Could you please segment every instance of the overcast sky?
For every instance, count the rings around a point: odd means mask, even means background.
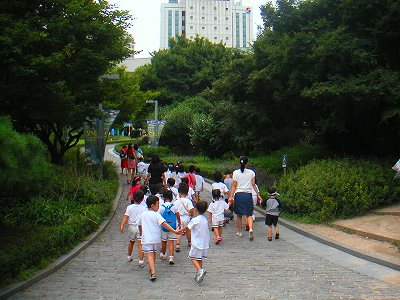
[[[142,50],[144,51],[135,57],[150,57],[149,53],[159,49],[160,43],[160,15],[161,3],[167,3],[169,0],[109,0],[110,3],[118,5],[120,9],[129,11],[134,18],[133,25],[129,31],[134,36],[136,44],[135,45],[135,50]],[[242,6],[249,6],[253,8],[253,22],[254,20],[253,30],[254,36],[256,36],[257,30],[257,25],[262,25],[262,22],[260,14],[259,6],[268,2],[270,0],[242,0]]]

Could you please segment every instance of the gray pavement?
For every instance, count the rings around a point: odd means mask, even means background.
[[[380,280],[381,276],[399,276],[398,272],[361,260],[300,235],[288,229],[281,227],[281,239],[268,242],[266,238],[266,230],[262,221],[255,223],[255,239],[251,243],[246,235],[240,238],[235,235],[235,223],[228,224],[224,229],[222,243],[217,246],[212,243],[209,252],[209,259],[205,261],[207,276],[200,285],[194,281],[195,270],[187,256],[189,248],[185,243],[186,239],[182,240],[182,251],[176,254],[176,264],[172,266],[165,261],[156,260],[157,281],[150,282],[148,267],[142,269],[137,266],[137,259],[133,264],[126,261],[126,251],[128,240],[127,234],[121,235],[119,231],[119,224],[127,204],[123,197],[109,226],[97,240],[57,271],[23,291],[13,296],[12,299],[184,299],[195,297],[213,299],[233,298],[260,299],[338,299],[342,298],[365,299],[400,299],[400,285],[396,285]],[[137,247],[132,254],[137,255]]]

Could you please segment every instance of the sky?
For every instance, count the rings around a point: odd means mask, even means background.
[[[144,50],[139,54],[134,57],[150,57],[149,53],[159,49],[160,43],[160,15],[161,3],[167,3],[169,0],[109,0],[109,3],[118,5],[118,8],[124,10],[128,10],[133,17],[132,26],[128,31],[135,37],[135,50]],[[255,38],[257,32],[257,25],[262,25],[262,20],[260,14],[259,6],[266,4],[269,0],[242,0],[242,5],[252,7],[254,25],[253,23],[253,33]]]

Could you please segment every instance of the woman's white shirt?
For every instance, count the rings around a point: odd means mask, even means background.
[[[252,193],[252,180],[254,176],[255,178],[255,172],[249,169],[245,168],[243,174],[240,169],[233,172],[233,177],[232,175],[233,180],[237,182],[236,191],[235,190],[236,193],[241,192],[248,193]]]

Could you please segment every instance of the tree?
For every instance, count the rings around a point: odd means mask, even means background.
[[[17,130],[31,132],[41,139],[48,148],[53,163],[60,164],[66,151],[75,145],[83,134],[82,124],[86,117],[96,115],[97,104],[101,101],[99,95],[99,76],[105,73],[109,68],[129,55],[130,50],[128,46],[131,39],[126,30],[129,25],[129,17],[126,12],[115,10],[105,1],[96,2],[89,0],[41,0],[37,1],[21,0],[5,0],[0,3],[0,75],[1,113],[10,115]]]

